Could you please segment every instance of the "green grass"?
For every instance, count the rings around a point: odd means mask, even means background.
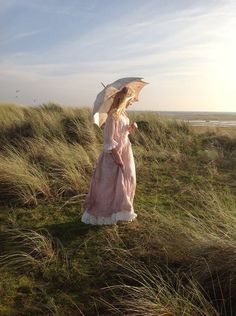
[[[138,216],[137,220],[131,223],[120,222],[113,226],[90,226],[79,221],[83,212],[82,206],[97,159],[102,149],[102,130],[92,124],[90,109],[64,107],[57,104],[45,104],[36,108],[1,104],[0,109],[0,287],[0,315],[130,315],[134,316],[153,315],[180,315],[197,316],[234,315],[236,311],[236,246],[235,242],[236,206],[236,134],[234,130],[209,128],[195,128],[184,122],[168,119],[152,113],[129,113],[130,120],[138,122],[139,129],[130,136],[136,165],[137,183],[134,206]]]

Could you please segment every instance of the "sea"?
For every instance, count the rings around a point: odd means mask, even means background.
[[[194,126],[207,126],[228,127],[236,127],[236,112],[218,112],[196,111],[147,111],[149,112],[156,113],[163,116],[186,121],[187,122]],[[148,112],[146,111],[137,111],[140,112]]]

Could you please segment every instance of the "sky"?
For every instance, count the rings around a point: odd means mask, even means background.
[[[219,111],[236,112],[236,1],[230,0],[107,0],[0,0],[0,102],[11,102],[30,105],[54,102],[67,106],[92,107],[97,94],[103,89],[101,83],[108,84],[122,77],[142,77],[148,83],[140,93],[139,101],[132,104],[129,110],[178,111]]]

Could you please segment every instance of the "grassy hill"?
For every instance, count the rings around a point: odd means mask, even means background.
[[[0,109],[0,283],[0,315],[121,315],[141,316],[182,315],[194,316],[201,315],[236,315],[236,309],[236,150],[236,130],[207,128],[195,128],[186,123],[168,119],[152,113],[129,113],[130,120],[138,123],[139,129],[130,135],[136,166],[137,180],[134,208],[138,215],[137,220],[131,223],[120,222],[113,226],[93,226],[84,224],[80,220],[83,211],[82,206],[97,159],[102,149],[103,130],[92,124],[90,108],[65,107],[55,104],[46,104],[36,107],[1,104]]]

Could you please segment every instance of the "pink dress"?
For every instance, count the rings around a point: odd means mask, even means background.
[[[103,150],[99,156],[96,167],[93,173],[89,189],[84,202],[84,212],[82,216],[81,221],[87,224],[100,225],[110,225],[115,223],[120,220],[123,221],[131,221],[137,217],[133,207],[133,202],[136,185],[136,174],[134,158],[130,140],[128,136],[129,119],[124,110],[117,121],[113,117],[111,113],[109,113],[104,127],[104,143]],[[123,162],[123,167],[119,166],[115,161],[111,148],[116,148],[120,154]]]

